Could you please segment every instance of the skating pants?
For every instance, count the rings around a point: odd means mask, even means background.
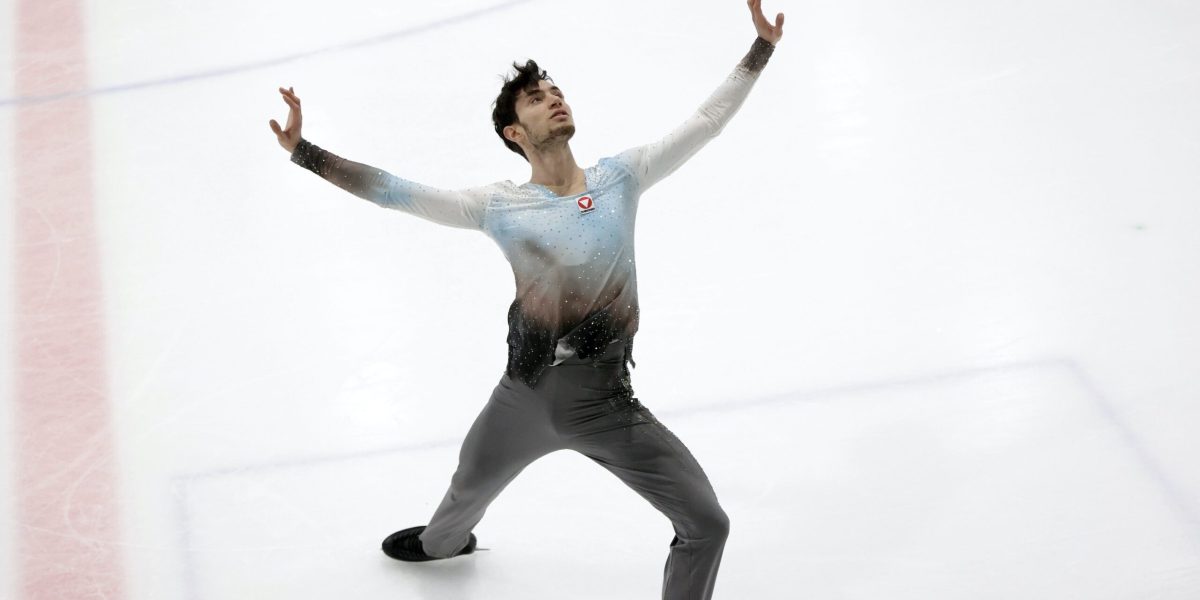
[[[546,369],[533,389],[505,374],[467,434],[449,489],[420,538],[426,554],[439,557],[452,556],[467,545],[470,532],[479,523],[490,503],[528,464],[551,452],[567,448],[579,452],[618,477],[668,518],[675,529],[664,571],[663,600],[707,600],[711,597],[730,524],[703,469],[682,442],[633,396],[623,342],[613,342],[598,361],[573,357]]]

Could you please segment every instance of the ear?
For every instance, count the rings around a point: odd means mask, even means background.
[[[514,124],[515,125],[508,125],[502,130],[505,138],[520,145],[520,140],[526,136],[522,126]]]

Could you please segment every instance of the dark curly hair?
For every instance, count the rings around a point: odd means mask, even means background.
[[[540,69],[535,61],[528,59],[523,66],[514,61],[512,65],[516,72],[513,76],[504,78],[501,90],[494,104],[492,116],[495,131],[509,149],[519,154],[528,161],[528,158],[518,144],[504,137],[503,130],[506,126],[519,122],[515,106],[520,91],[535,88],[540,80],[554,81],[547,75],[545,70]]]

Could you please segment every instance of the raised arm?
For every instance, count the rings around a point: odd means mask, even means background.
[[[408,181],[371,166],[345,159],[310,143],[301,137],[302,117],[300,100],[292,88],[285,89],[281,87],[279,91],[290,108],[287,127],[282,129],[273,118],[269,123],[281,146],[291,154],[291,161],[307,169],[343,189],[383,207],[400,210],[437,223],[458,228],[480,229],[488,197],[483,188],[455,191],[432,188]]]
[[[742,105],[782,36],[783,14],[777,14],[775,26],[771,26],[761,14],[761,0],[747,0],[758,35],[747,53],[730,74],[688,120],[658,141],[624,151],[617,157],[636,174],[640,189],[645,190],[677,169],[710,141],[717,137]]]

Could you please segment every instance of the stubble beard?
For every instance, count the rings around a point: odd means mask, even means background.
[[[540,152],[544,152],[553,148],[564,146],[574,135],[576,128],[573,123],[567,123],[551,129],[544,137],[534,143],[534,148]]]

